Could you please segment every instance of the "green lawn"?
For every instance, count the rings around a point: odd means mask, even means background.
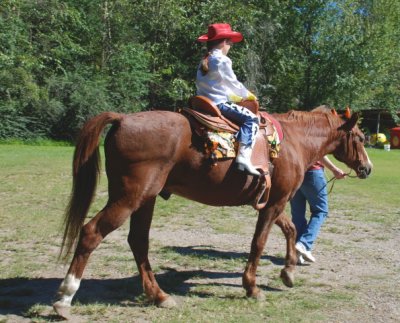
[[[380,149],[368,149],[369,156],[374,166],[371,176],[365,180],[361,180],[349,178],[336,181],[330,199],[331,209],[342,210],[350,216],[355,217],[359,220],[384,223],[388,225],[391,225],[398,220],[400,213],[400,150],[385,151]],[[336,164],[344,169],[348,169],[342,164],[338,162]]]

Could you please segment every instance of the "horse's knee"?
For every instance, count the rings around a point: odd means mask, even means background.
[[[291,238],[292,237],[296,238],[297,234],[297,231],[295,225],[291,222],[290,222],[288,230],[288,234]]]
[[[275,223],[279,226],[284,234],[287,238],[296,238],[297,234],[296,228],[292,221],[287,217],[283,214],[281,214],[278,218]]]

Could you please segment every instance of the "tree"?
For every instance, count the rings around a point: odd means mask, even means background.
[[[195,93],[196,66],[204,53],[204,44],[196,43],[196,38],[207,31],[209,23],[227,22],[244,34],[244,41],[236,45],[230,53],[238,78],[257,94],[262,106],[272,112],[284,112],[291,108],[310,109],[321,104],[329,104],[339,107],[350,105],[355,109],[374,107],[396,112],[399,106],[400,52],[400,31],[397,27],[400,16],[400,2],[393,0],[324,1],[320,0],[250,0],[243,2],[228,0],[140,0],[68,0],[2,0],[0,6],[0,138],[14,137],[25,138],[43,136],[61,139],[72,139],[84,121],[91,116],[105,110],[132,112],[149,109],[173,109],[186,105],[189,97]]]

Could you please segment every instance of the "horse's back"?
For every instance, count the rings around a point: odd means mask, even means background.
[[[185,117],[178,113],[167,111],[148,111],[123,115],[118,124],[113,126],[108,133],[105,144],[106,155],[115,155],[131,161],[138,161],[145,160],[150,161],[156,159],[171,159],[181,145],[191,137],[190,125],[188,121]]]

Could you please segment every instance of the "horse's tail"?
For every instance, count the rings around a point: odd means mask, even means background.
[[[76,146],[73,159],[73,184],[70,199],[65,213],[64,224],[64,233],[59,258],[66,259],[75,245],[79,234],[94,196],[99,176],[100,166],[99,141],[102,133],[107,124],[118,122],[122,118],[121,114],[109,112],[100,114],[86,122],[81,131]]]

